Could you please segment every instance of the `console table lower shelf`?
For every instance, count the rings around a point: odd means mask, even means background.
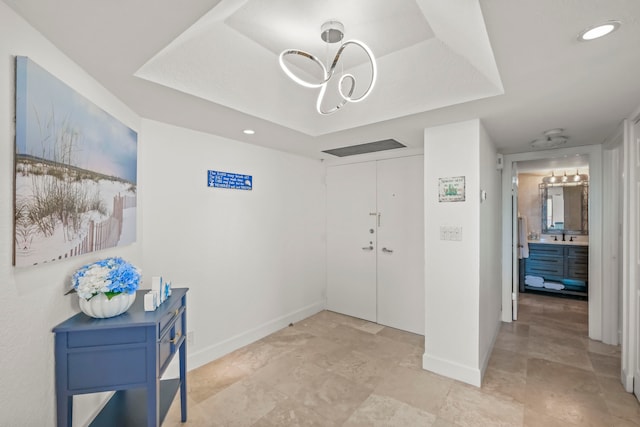
[[[137,389],[123,390],[116,392],[89,426],[90,427],[137,426],[147,426],[147,419],[146,412],[139,409],[146,406],[147,393],[145,388],[139,388]],[[160,399],[159,403],[160,417],[160,425],[163,422],[177,392],[180,385],[180,379],[169,379],[160,381]]]

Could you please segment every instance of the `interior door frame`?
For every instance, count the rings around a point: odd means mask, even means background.
[[[623,121],[614,134],[603,143],[603,202],[608,208],[603,211],[603,283],[618,284],[610,287],[610,292],[603,292],[603,316],[609,316],[608,320],[603,318],[602,341],[607,344],[617,345],[622,341],[622,325],[621,316],[623,312],[622,295],[624,284],[622,261],[624,257],[622,229],[626,229],[624,222],[621,218],[625,208],[625,202],[623,177],[624,161],[624,129],[626,125]]]
[[[518,311],[519,289],[520,285],[519,280],[520,275],[519,268],[519,259],[518,255],[520,251],[518,246],[520,242],[519,243],[518,198],[518,188],[519,190],[517,163],[513,162],[511,165],[511,185],[512,189],[511,194],[511,204],[512,248],[512,283],[511,296],[512,320],[518,320]]]
[[[623,306],[621,380],[626,391],[634,393],[640,402],[640,324],[640,292],[639,287],[640,275],[638,267],[640,260],[640,226],[638,218],[640,214],[640,152],[639,135],[636,135],[636,127],[640,120],[640,110],[633,115],[631,120],[625,120],[624,125],[624,166],[625,179],[624,186],[625,198],[624,214],[623,253]]]
[[[602,296],[603,289],[602,284],[602,145],[584,146],[505,155],[503,159],[502,184],[502,315],[502,322],[512,322],[512,279],[513,275],[512,266],[512,260],[513,246],[517,245],[512,234],[511,180],[514,163],[525,161],[584,154],[589,156],[590,191],[589,204],[589,239],[590,243],[589,268],[589,337],[598,341],[602,340],[603,319],[611,316],[603,317]]]

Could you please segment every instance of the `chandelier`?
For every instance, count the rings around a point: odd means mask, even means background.
[[[348,40],[340,46],[328,69],[320,59],[310,53],[296,49],[287,49],[280,53],[279,63],[284,73],[297,83],[308,88],[320,88],[316,104],[316,109],[319,114],[326,115],[334,113],[349,102],[357,103],[363,101],[371,92],[375,84],[377,76],[377,66],[375,58],[369,47],[361,41],[355,40]],[[371,65],[371,80],[367,88],[361,96],[353,97],[356,85],[356,77],[351,73],[342,74],[338,81],[338,92],[341,99],[335,106],[327,110],[323,109],[322,105],[328,84],[334,76],[336,67],[345,48],[350,45],[357,46],[365,52]],[[321,69],[323,78],[318,82],[311,82],[299,77],[285,64],[284,58],[289,55],[297,55],[312,61]],[[344,34],[344,27],[342,23],[333,20],[324,23],[321,27],[321,38],[328,45],[342,41]]]

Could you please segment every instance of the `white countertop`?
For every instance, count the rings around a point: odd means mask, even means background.
[[[528,243],[542,244],[565,245],[570,245],[589,246],[588,237],[582,237],[582,236],[576,239],[574,236],[574,241],[570,241],[571,236],[565,236],[566,241],[562,241],[562,236],[558,236],[558,240],[556,242],[552,236],[551,238],[545,236],[545,237],[541,238],[537,240],[533,240],[529,239]]]

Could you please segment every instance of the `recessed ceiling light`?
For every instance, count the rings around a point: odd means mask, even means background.
[[[252,135],[256,133],[255,132],[253,129],[247,129],[243,130],[243,133],[248,135]]]
[[[596,39],[604,36],[614,31],[620,27],[621,21],[613,20],[587,28],[581,32],[578,36],[578,40],[583,41],[588,41]]]

